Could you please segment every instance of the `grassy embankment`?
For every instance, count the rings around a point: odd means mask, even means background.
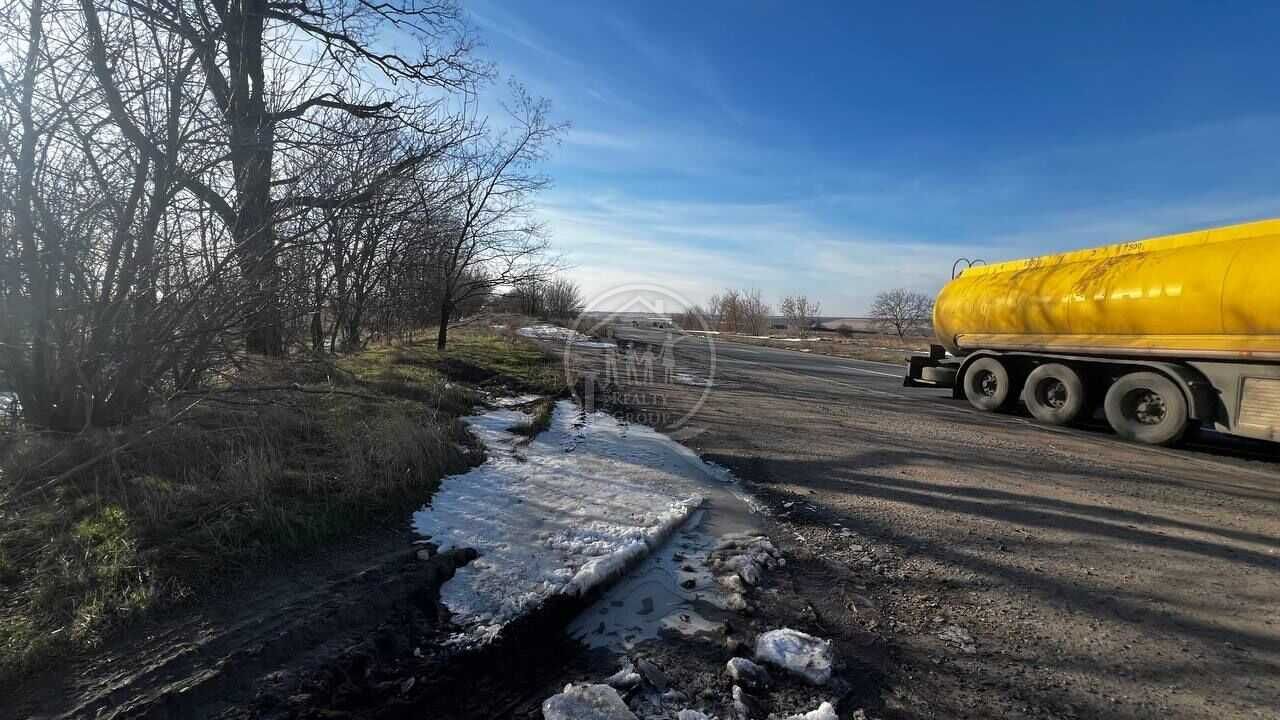
[[[180,396],[126,427],[68,435],[30,432],[0,439],[0,683],[102,642],[111,632],[160,608],[201,601],[248,568],[333,542],[361,529],[405,522],[406,514],[429,498],[442,476],[461,470],[478,458],[459,419],[478,399],[474,386],[553,394],[563,387],[561,367],[529,342],[480,328],[452,332],[449,350],[439,354],[430,340],[377,347],[337,358],[293,358],[284,362],[256,362],[229,374],[227,383],[201,394]]]

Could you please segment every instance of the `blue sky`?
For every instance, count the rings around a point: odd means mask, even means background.
[[[1280,42],[1280,4],[1040,3],[524,2],[466,2],[487,59],[553,103],[556,117],[574,124],[546,166],[556,185],[540,201],[540,214],[588,298],[633,281],[659,284],[697,303],[724,286],[759,287],[773,304],[784,294],[803,291],[823,302],[824,314],[860,314],[879,290],[903,286],[934,293],[959,256],[1008,259],[1264,217],[1280,216]]]

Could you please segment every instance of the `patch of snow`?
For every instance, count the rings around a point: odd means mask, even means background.
[[[677,372],[673,374],[673,381],[677,384],[696,386],[711,386],[712,382],[706,378],[698,377],[689,373]]]
[[[755,659],[784,669],[801,676],[814,685],[825,685],[830,679],[834,662],[834,653],[830,642],[795,630],[784,628],[766,632],[757,638],[755,650]]]
[[[542,705],[542,712],[545,720],[638,720],[635,714],[630,710],[614,688],[601,684],[586,684],[576,685],[570,684],[565,687],[564,691],[549,698]]]
[[[517,330],[517,334],[526,337],[539,340],[559,340],[578,347],[587,348],[607,348],[616,347],[615,343],[595,340],[588,336],[575,330],[558,326],[545,324],[524,327]]]
[[[677,720],[713,720],[711,718],[702,712],[690,709],[685,709],[678,712],[677,716]]]
[[[508,429],[530,419],[526,413],[501,408],[466,420],[488,451],[486,463],[466,473],[446,478],[428,506],[414,514],[414,528],[443,549],[473,547],[480,555],[443,586],[441,600],[468,631],[462,640],[490,640],[507,623],[555,595],[578,595],[618,577],[656,548],[702,504],[707,474],[714,476],[692,452],[646,426],[622,424],[602,412],[585,416],[571,400],[558,401],[548,430],[527,442]]]
[[[785,720],[839,720],[834,707],[830,702],[822,702],[818,708],[810,712],[788,716]]]
[[[745,592],[745,585],[754,586],[760,583],[765,569],[775,569],[779,564],[781,554],[766,536],[755,534],[739,534],[729,536],[722,540],[711,555],[711,565],[721,583],[730,590],[738,593]]]
[[[533,394],[524,394],[515,396],[492,398],[487,399],[487,402],[494,407],[501,408],[508,408],[517,407],[523,405],[542,399],[543,395]]]
[[[605,679],[604,683],[616,689],[629,689],[640,684],[642,678],[631,661],[627,660],[624,666],[616,673]]]

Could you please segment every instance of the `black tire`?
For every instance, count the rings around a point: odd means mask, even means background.
[[[1108,421],[1119,436],[1128,440],[1155,445],[1172,445],[1177,443],[1187,431],[1189,423],[1188,401],[1182,391],[1173,381],[1158,373],[1144,371],[1121,376],[1108,390],[1103,407]]]
[[[1025,382],[1022,394],[1023,401],[1032,415],[1039,421],[1053,425],[1069,425],[1080,417],[1086,406],[1086,391],[1084,383],[1078,372],[1066,365],[1050,363],[1038,367],[1030,373]]]
[[[964,394],[971,404],[977,409],[989,412],[997,411],[1007,406],[1011,398],[1017,396],[1012,390],[1011,376],[1005,365],[994,357],[983,357],[973,362],[965,371],[963,383]]]

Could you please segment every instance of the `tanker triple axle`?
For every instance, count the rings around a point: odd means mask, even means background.
[[[986,266],[970,267],[942,289],[934,308],[934,329],[939,342],[928,358],[911,358],[905,384],[951,387],[982,411],[1004,410],[1021,401],[1036,419],[1053,424],[1070,424],[1100,411],[1121,437],[1154,444],[1174,444],[1193,426],[1267,440],[1280,440],[1280,220],[1269,220]]]

